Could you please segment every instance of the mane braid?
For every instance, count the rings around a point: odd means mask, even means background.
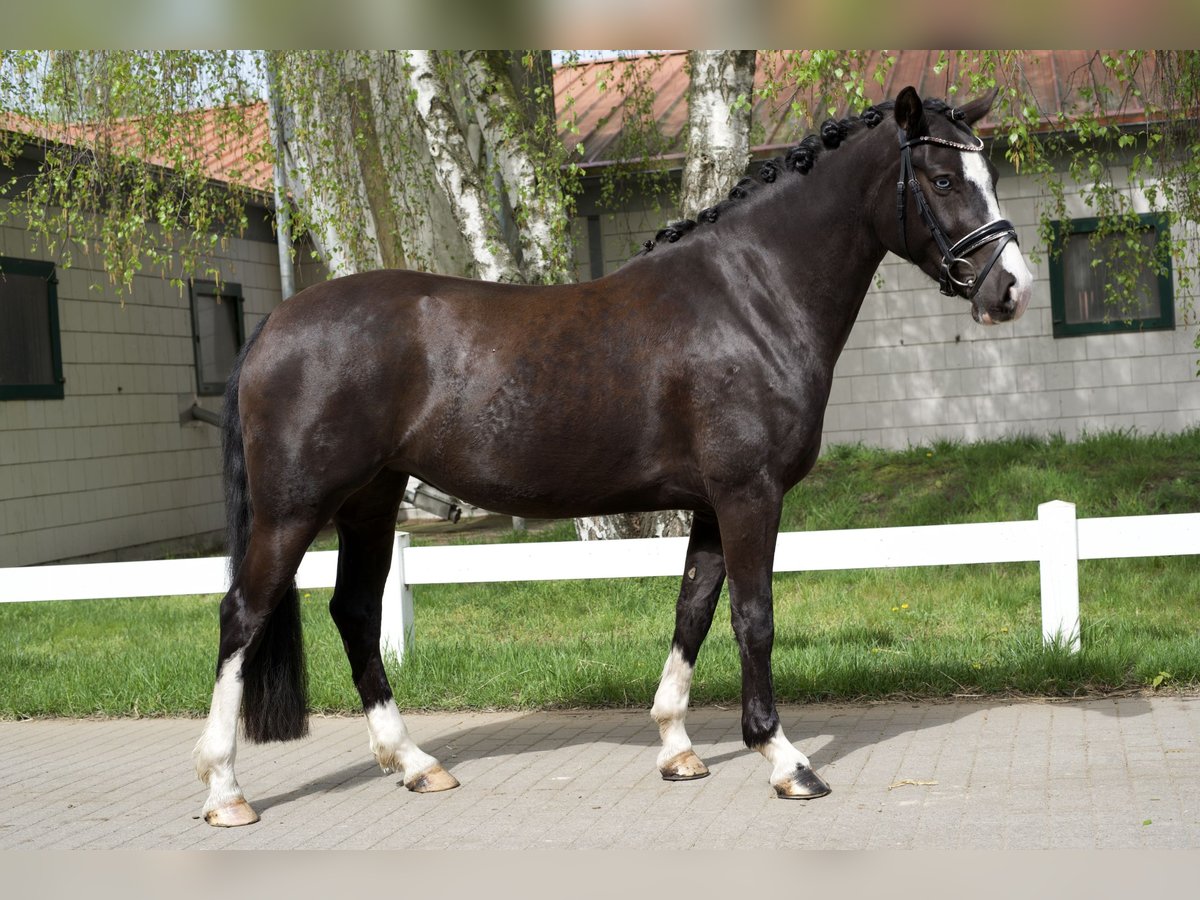
[[[747,175],[739,180],[726,199],[699,212],[696,220],[686,219],[670,223],[656,233],[654,238],[644,242],[637,256],[649,253],[661,242],[674,243],[701,223],[710,224],[717,222],[722,211],[731,204],[744,199],[753,191],[766,185],[775,183],[782,173],[790,171],[807,176],[823,151],[837,149],[860,124],[871,130],[882,122],[886,111],[890,111],[894,104],[890,101],[869,107],[856,117],[826,120],[820,127],[818,134],[809,135],[781,156],[763,161],[759,166],[756,177]],[[926,106],[936,113],[951,109],[942,101],[926,101]],[[933,108],[933,103],[941,103],[941,108]]]
[[[722,211],[732,203],[746,198],[750,192],[766,184],[773,184],[782,172],[791,170],[801,175],[808,175],[822,151],[836,149],[860,125],[873,130],[894,108],[896,102],[889,100],[868,107],[858,116],[838,120],[828,119],[820,127],[818,134],[807,136],[783,156],[761,162],[756,178],[749,176],[741,177],[726,199],[697,213],[697,220],[685,219],[671,223],[658,231],[653,239],[645,241],[637,255],[649,254],[660,242],[674,243],[701,223],[710,224],[717,222]],[[930,98],[923,101],[924,107],[934,115],[943,115],[959,128],[967,128],[963,123],[966,114],[941,99]]]

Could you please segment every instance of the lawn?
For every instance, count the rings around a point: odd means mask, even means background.
[[[999,694],[1071,695],[1139,689],[1200,689],[1200,558],[1084,561],[1079,568],[1083,651],[1073,655],[1041,646],[1038,572],[1035,563],[776,575],[775,685],[780,699],[794,701]],[[416,644],[392,677],[398,701],[404,708],[474,708],[649,705],[668,649],[677,579],[645,579],[419,587],[416,592]],[[965,446],[943,443],[897,452],[835,446],[787,500],[783,528],[793,530],[1034,519],[1038,503],[1054,498],[1074,501],[1080,517],[1200,511],[1200,431],[1163,437],[1105,434],[1070,443],[1056,439],[1020,439]],[[0,605],[0,716],[200,714],[209,706],[217,637],[217,597],[172,598]],[[328,591],[308,591],[302,603],[314,709],[336,712],[359,708],[339,640],[326,612]],[[696,703],[736,704],[741,693],[737,657],[723,597],[712,632],[702,651],[692,696]],[[560,523],[522,540],[571,539],[571,523]]]

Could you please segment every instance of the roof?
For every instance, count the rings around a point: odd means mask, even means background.
[[[639,100],[621,87],[634,82],[649,88],[650,113],[664,137],[658,159],[683,160],[687,109],[686,50],[559,65],[554,74],[556,107],[560,118],[560,132],[569,149],[581,143],[585,151],[579,163],[586,169],[602,167],[621,160],[620,141],[626,105]],[[181,115],[177,136],[180,149],[199,157],[208,176],[269,194],[272,189],[272,168],[267,151],[269,128],[265,102],[229,109],[207,109]],[[1020,74],[1036,100],[1042,122],[1047,129],[1060,110],[1070,113],[1082,105],[1081,88],[1106,73],[1092,64],[1098,51],[1037,51],[1025,57]],[[872,76],[882,60],[882,51],[867,54],[867,98],[872,102],[894,97],[905,85],[914,85],[922,96],[947,97],[951,85],[963,85],[967,79],[954,52],[946,51],[944,63],[938,50],[906,50],[893,53],[894,62],[880,85]],[[752,153],[758,156],[772,155],[797,142],[813,125],[800,121],[790,108],[795,95],[787,93],[769,100],[756,94]],[[0,127],[64,143],[95,140],[98,132],[94,126],[47,127],[10,114],[0,115]],[[1131,123],[1145,120],[1145,110],[1136,95],[1123,105],[1119,114],[1106,115],[1108,121]],[[765,85],[768,65],[782,73],[783,55],[760,55],[755,86]],[[112,137],[134,149],[140,137],[138,120],[129,120]],[[242,140],[222,125],[222,117],[241,112],[251,127]],[[995,131],[998,124],[990,115],[975,129],[985,136]],[[169,167],[167,156],[151,154],[150,162]]]
[[[171,153],[179,152],[201,163],[201,170],[209,178],[262,192],[271,192],[273,171],[269,156],[265,151],[269,141],[269,125],[266,103],[256,103],[237,107],[206,109],[181,114],[176,120],[166,147],[143,154],[150,164],[172,169]],[[106,132],[93,124],[66,125],[48,124],[11,113],[2,113],[0,117],[0,128],[42,140],[68,145],[91,144],[104,137],[123,150],[137,152],[138,148],[147,145],[142,126],[147,120],[135,119],[125,120]],[[226,121],[233,116],[244,118],[247,129],[230,128]]]
[[[663,132],[669,149],[663,157],[683,159],[687,106],[686,50],[564,65],[555,71],[556,100],[564,139],[570,148],[581,143],[585,151],[579,163],[586,169],[609,165],[620,159],[620,141],[626,97],[617,86],[636,79],[654,89],[652,113]],[[1105,75],[1101,66],[1091,66],[1098,51],[1035,51],[1024,58],[1019,74],[1037,102],[1042,127],[1048,129],[1060,110],[1070,113],[1083,105],[1082,87]],[[893,98],[907,85],[913,85],[922,96],[946,98],[956,84],[961,98],[968,78],[952,50],[940,64],[941,50],[906,50],[893,53],[894,62],[879,85],[873,77],[883,58],[879,50],[867,54],[867,97],[871,103]],[[757,156],[770,155],[797,142],[813,125],[799,120],[791,111],[792,93],[772,99],[756,98],[753,118],[754,128],[752,152]],[[1145,120],[1145,110],[1138,97],[1130,97],[1118,114],[1104,115],[1109,122],[1137,122]],[[768,65],[779,75],[785,62],[780,54],[760,55],[756,73],[756,88],[765,85]],[[995,131],[999,123],[990,115],[975,129],[985,136]],[[838,116],[861,111],[841,109]],[[574,129],[566,128],[574,118]]]

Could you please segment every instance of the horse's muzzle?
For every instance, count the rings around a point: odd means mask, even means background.
[[[985,325],[993,325],[1018,319],[1024,312],[1028,305],[1032,291],[1031,286],[1027,284],[1019,284],[1012,279],[1004,293],[1002,301],[994,307],[986,308],[973,301],[972,306],[972,316],[976,322]]]

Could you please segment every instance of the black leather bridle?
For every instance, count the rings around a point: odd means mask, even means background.
[[[898,129],[901,152],[901,177],[897,187],[897,203],[900,229],[905,255],[911,261],[906,232],[906,190],[911,191],[919,211],[942,255],[939,276],[941,293],[947,296],[957,295],[969,299],[973,298],[1008,243],[1017,239],[1015,228],[1007,219],[997,219],[977,229],[951,245],[928,204],[917,180],[911,157],[911,147],[922,144],[934,144],[966,152],[981,152],[984,146],[982,140],[976,138],[977,146],[970,145],[932,136],[925,136],[909,139],[903,129]],[[978,273],[974,264],[965,257],[987,244],[995,241],[999,242],[987,264]]]

